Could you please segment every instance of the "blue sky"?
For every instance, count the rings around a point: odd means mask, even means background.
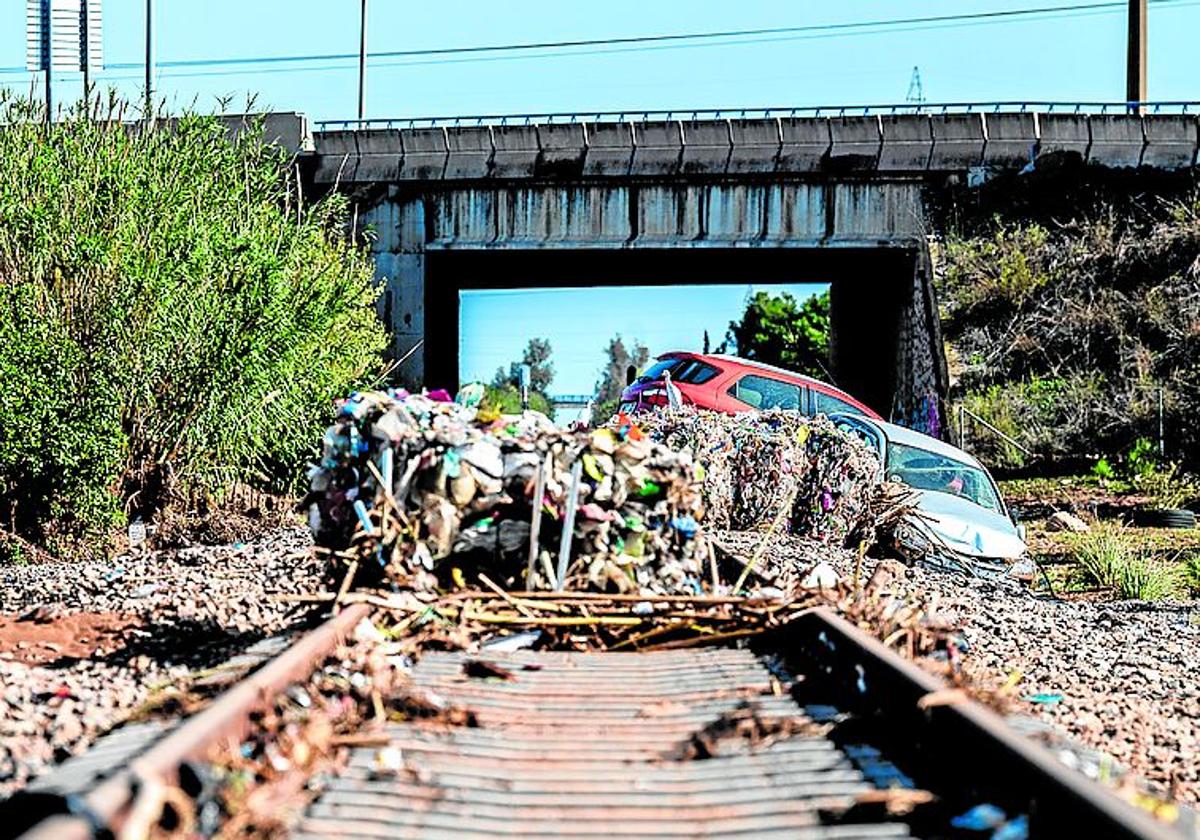
[[[927,101],[1058,100],[1118,100],[1124,98],[1125,11],[1116,8],[948,25],[941,24],[800,36],[746,38],[645,48],[588,48],[468,57],[376,60],[368,69],[368,117],[641,109],[723,108],[900,102],[906,96],[913,67],[919,65]],[[545,0],[439,3],[371,0],[369,50],[388,51],[858,22],[1075,4],[1083,0],[854,0],[840,3],[704,0],[607,0],[602,5]],[[463,348],[463,378],[490,378],[496,366],[514,358],[530,335],[547,335],[559,353],[557,391],[588,391],[602,360],[600,349],[617,330],[660,351],[669,347],[698,347],[705,326],[716,343],[729,320],[740,312],[747,286],[690,290],[686,296],[662,290],[579,290],[557,294],[483,293],[465,298],[461,324],[472,339]],[[157,54],[160,62],[357,52],[359,0],[157,0]],[[155,85],[170,106],[212,110],[227,96],[238,111],[252,94],[261,108],[303,111],[316,120],[354,117],[356,105],[357,61],[330,58],[303,63],[161,68]],[[1149,95],[1154,100],[1199,100],[1200,56],[1193,41],[1200,30],[1200,0],[1150,0]],[[97,78],[135,99],[140,91],[144,0],[104,0],[106,69]],[[0,2],[0,84],[27,91],[36,79],[24,71],[24,2]],[[56,84],[60,102],[79,90],[79,74],[64,74]]]
[[[646,345],[652,356],[670,350],[702,350],[703,333],[707,329],[714,349],[724,336],[729,322],[743,311],[746,299],[756,291],[788,292],[801,300],[826,290],[828,285],[744,285],[628,287],[469,291],[460,296],[460,380],[491,380],[497,368],[518,358],[531,336],[548,338],[554,351],[556,375],[550,391],[565,394],[591,393],[605,358],[604,347],[619,332],[629,345],[634,339]]]
[[[369,70],[368,115],[377,117],[512,112],[903,102],[913,66],[919,64],[928,101],[1017,99],[1108,100],[1124,98],[1124,13],[1114,9],[943,27],[909,27],[878,32],[745,40],[741,43],[642,50],[594,48],[475,59],[380,60]],[[545,0],[511,0],[503,3],[460,0],[452,5],[401,0],[371,0],[369,49],[379,51],[851,22],[1056,5],[1080,0],[858,0],[840,3],[704,0],[607,0],[602,5]],[[158,59],[163,62],[197,59],[357,52],[359,0],[157,0]],[[238,103],[251,91],[266,107],[301,110],[318,119],[352,117],[356,106],[356,61],[316,61],[302,67],[256,66],[161,69],[158,87],[172,104],[213,108],[219,96],[233,96]],[[1200,28],[1200,0],[1175,0],[1150,4],[1149,96],[1161,100],[1195,98],[1200,65],[1193,39]],[[133,95],[140,89],[144,0],[104,0],[106,63],[138,65],[100,75]],[[0,82],[27,90],[32,77],[24,71],[24,3],[8,0],[0,5]],[[66,96],[73,77],[66,76],[60,89]]]

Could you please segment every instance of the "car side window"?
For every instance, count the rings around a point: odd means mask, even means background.
[[[838,414],[864,415],[861,409],[851,404],[819,390],[813,388],[814,408],[814,413],[827,415]]]
[[[765,410],[775,408],[790,410],[799,410],[802,403],[802,390],[800,386],[765,377],[753,375],[747,375],[740,378],[729,390],[730,395],[752,407]]]

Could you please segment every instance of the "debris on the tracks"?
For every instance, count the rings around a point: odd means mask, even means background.
[[[989,803],[984,803],[973,807],[963,814],[952,818],[951,825],[955,828],[971,831],[980,831],[995,830],[1005,823],[1007,818],[1004,810]]]
[[[1064,694],[1053,692],[1040,692],[1033,694],[1024,696],[1022,699],[1028,702],[1044,705],[1052,705],[1061,702],[1064,698]]]
[[[677,452],[649,440],[632,424],[613,429],[565,431],[535,411],[513,416],[401,391],[358,393],[341,404],[337,423],[325,433],[322,461],[310,471],[309,516],[314,535],[337,565],[355,569],[361,582],[382,581],[413,591],[434,591],[440,574],[459,587],[467,575],[496,563],[504,588],[531,589],[557,588],[698,593],[704,590],[711,560],[707,543],[699,536],[701,470],[688,452]],[[452,557],[476,559],[459,565],[446,559]]]
[[[855,795],[855,803],[860,806],[867,805],[882,805],[888,814],[894,816],[903,816],[910,813],[919,806],[928,804],[934,801],[935,797],[931,792],[926,790],[902,787],[891,787],[863,792]]]
[[[252,730],[237,744],[220,744],[209,758],[214,784],[193,805],[210,829],[203,834],[220,838],[284,836],[289,822],[320,789],[319,781],[345,762],[351,745],[379,744],[370,772],[377,779],[408,773],[402,750],[388,740],[385,723],[410,720],[431,727],[473,727],[478,724],[473,711],[413,684],[410,675],[411,660],[392,651],[372,623],[364,619],[345,643],[318,665],[306,681],[296,683],[251,718]]]
[[[816,724],[802,717],[792,716],[765,716],[751,701],[744,701],[735,708],[722,714],[689,736],[678,749],[663,758],[684,761],[711,759],[719,756],[760,751],[779,741],[799,734],[812,735],[828,731],[829,725]]]
[[[831,590],[836,588],[841,579],[838,574],[828,562],[821,561],[813,568],[801,582],[801,586],[806,589],[824,589]]]
[[[371,772],[373,778],[382,778],[401,774],[406,770],[402,751],[396,746],[386,746],[376,752]]]
[[[876,530],[891,527],[910,507],[909,495],[879,480],[878,456],[863,442],[838,430],[829,419],[780,410],[728,415],[716,412],[682,409],[653,412],[642,420],[646,434],[672,448],[690,450],[706,469],[703,495],[709,528],[751,530],[768,524],[783,509],[788,532],[817,538],[826,543],[842,545],[874,540]]]
[[[472,399],[390,390],[355,394],[340,405],[337,421],[324,435],[322,461],[311,469],[307,506],[312,530],[336,580],[334,605],[365,601],[391,615],[390,633],[409,656],[431,648],[478,650],[482,641],[513,632],[538,633],[537,647],[579,650],[649,650],[725,642],[775,628],[822,604],[839,603],[863,594],[859,569],[851,579],[826,563],[778,569],[766,555],[771,534],[805,534],[825,552],[854,544],[860,556],[880,528],[889,529],[909,511],[908,496],[880,483],[875,453],[825,419],[778,411],[737,417],[680,409],[639,417],[645,427],[620,414],[605,428],[562,430],[536,411],[504,416]],[[704,529],[713,524],[768,528],[751,554],[718,549]],[[882,622],[913,652],[926,647],[905,609],[893,609]],[[530,635],[500,644],[533,644]]]
[[[514,679],[514,675],[511,671],[491,662],[477,659],[470,659],[464,662],[463,671],[467,677],[477,679],[496,679],[509,681]]]

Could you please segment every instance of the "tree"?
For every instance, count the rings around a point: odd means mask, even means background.
[[[509,384],[498,386],[492,385],[486,386],[483,405],[496,410],[504,414],[518,414],[522,411],[519,391],[516,386]],[[529,408],[542,413],[553,419],[555,415],[555,409],[546,396],[537,392],[531,392],[529,396]]]
[[[827,291],[823,294],[811,296],[800,304],[789,292],[776,295],[760,291],[749,301],[740,321],[730,323],[724,345],[732,345],[741,357],[779,366],[797,372],[828,379],[830,320],[830,297]]]
[[[596,395],[596,405],[592,416],[598,420],[606,419],[616,412],[622,391],[626,386],[626,373],[630,365],[641,370],[649,360],[649,350],[635,339],[631,347],[627,347],[621,335],[617,334],[608,344],[605,349],[606,361],[600,372],[595,385]]]
[[[546,394],[554,378],[555,372],[551,360],[552,348],[548,338],[531,338],[528,343],[520,360],[510,363],[507,373],[503,367],[498,368],[492,383],[493,387],[500,388],[506,385],[514,385],[519,382],[521,364],[529,365],[531,369],[529,386],[531,391]]]

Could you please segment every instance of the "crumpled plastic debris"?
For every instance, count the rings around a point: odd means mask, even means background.
[[[807,574],[800,584],[804,589],[836,589],[841,579],[837,572],[829,563],[821,561]]]
[[[456,403],[439,393],[419,394],[392,391],[356,393],[339,405],[337,420],[324,434],[322,460],[309,470],[310,490],[304,501],[315,538],[342,567],[355,561],[360,582],[385,581],[407,590],[432,591],[446,572],[460,588],[463,575],[486,568],[507,588],[544,589],[559,585],[604,591],[701,594],[712,551],[699,530],[704,514],[700,488],[704,473],[690,454],[647,440],[636,424],[591,430],[562,430],[537,411],[502,416],[467,397]],[[570,558],[564,581],[558,581],[558,556],[565,545]],[[574,484],[573,527],[567,528]],[[530,546],[536,541],[536,553],[530,564]],[[476,563],[459,562],[469,555]]]
[[[705,471],[703,494],[707,528],[751,530],[771,523],[783,507],[790,505],[787,522],[788,532],[842,545],[876,539],[876,529],[896,521],[906,508],[903,497],[894,495],[882,481],[878,456],[864,443],[839,431],[829,419],[780,410],[727,415],[715,412],[686,408],[658,411],[638,417],[646,434],[674,449],[689,449]],[[629,420],[621,416],[613,425],[618,429]]]

